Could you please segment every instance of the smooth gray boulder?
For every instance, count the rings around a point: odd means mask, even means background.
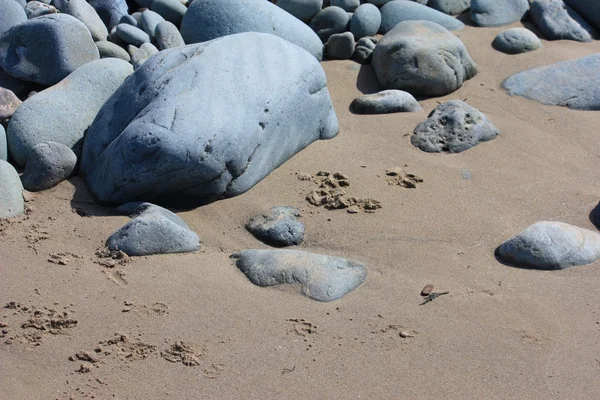
[[[425,121],[421,122],[415,129],[411,138],[412,145],[425,152],[438,153],[459,153],[467,150],[483,142],[496,138],[499,134],[498,128],[481,112],[462,101],[453,100],[442,104],[435,108]]]
[[[72,16],[65,14],[52,14],[31,19],[14,27],[0,38],[0,67],[13,76],[25,80],[47,85],[54,85],[78,68],[92,61],[99,59],[99,54],[89,31],[84,24]]]
[[[248,190],[280,165],[315,140],[333,138],[338,132],[339,126],[326,85],[326,77],[318,60],[302,49],[276,36],[253,32],[226,36],[209,42],[165,50],[146,61],[115,93],[100,110],[86,137],[81,163],[81,168],[89,188],[98,201],[106,203],[122,203],[134,200],[146,200],[162,203],[196,205],[240,194]]]
[[[4,128],[1,124],[0,127],[0,160],[8,161],[8,153],[7,142],[6,133]]]
[[[357,41],[354,54],[354,59],[361,64],[370,64],[372,60],[372,55],[378,41],[376,37],[363,37]]]
[[[349,25],[350,32],[351,32],[357,40],[363,37],[372,36],[376,35],[381,25],[381,14],[378,8],[371,4],[363,4],[355,10],[350,20]]]
[[[180,26],[183,18],[187,11],[187,7],[182,4],[179,0],[153,0],[150,9],[155,12],[162,16],[165,20],[169,21],[178,26]]]
[[[251,218],[246,225],[246,229],[254,236],[265,243],[275,246],[286,246],[299,245],[304,241],[305,225],[296,219],[300,217],[300,213],[297,209],[290,207],[273,207],[267,213],[258,215]]]
[[[18,3],[13,0],[0,0],[0,10],[2,10],[0,17],[0,36],[13,27],[28,20],[25,10]]]
[[[565,3],[579,14],[585,18],[595,29],[600,30],[600,2],[593,0],[564,0]]]
[[[115,33],[123,42],[127,44],[131,44],[139,48],[142,44],[151,42],[150,36],[142,30],[134,26],[127,24],[123,23],[119,23],[116,27]]]
[[[74,152],[68,147],[62,144],[54,142],[44,142],[35,146],[28,155],[25,169],[21,178],[24,188],[31,192],[35,192],[49,189],[57,185],[61,182],[67,179],[74,173],[77,162],[77,158]]]
[[[363,95],[353,100],[350,106],[351,113],[360,114],[381,114],[401,112],[416,112],[422,109],[420,105],[414,97],[410,93],[399,90],[385,90],[378,93]]]
[[[96,11],[99,16],[102,20],[109,31],[120,22],[121,18],[125,15],[128,15],[128,8],[126,0],[86,0]]]
[[[165,21],[158,24],[155,31],[156,36],[155,36],[158,49],[162,50],[186,45],[177,27],[172,23],[168,21]]]
[[[471,6],[470,11],[471,15],[471,19],[476,26],[489,27],[494,27],[506,25],[521,20],[529,8],[529,0],[471,0]]]
[[[536,26],[545,37],[550,40],[572,40],[582,42],[591,42],[598,33],[589,23],[561,0],[534,0],[530,7],[530,15],[532,20]]]
[[[277,0],[276,5],[294,16],[304,22],[308,22],[322,9],[323,5],[323,0]]]
[[[449,30],[457,30],[463,28],[464,24],[459,20],[441,12],[418,3],[407,0],[394,0],[384,5],[380,10],[382,18],[380,31],[383,35],[390,31],[401,22],[410,21],[428,21],[436,23]]]
[[[342,9],[343,8],[330,6],[319,12],[310,22],[309,26],[316,33],[323,43],[327,41],[331,35],[345,32],[347,28],[350,19],[347,12]]]
[[[344,296],[364,282],[367,274],[363,264],[337,257],[316,254],[294,250],[245,250],[232,255],[236,260],[236,265],[247,277],[253,284],[263,287],[273,286],[282,284],[299,285],[302,294],[315,300],[325,302],[336,300]]]
[[[128,62],[130,61],[130,56],[126,50],[114,43],[107,41],[97,41],[96,45],[99,51],[100,57],[101,59],[108,58],[116,58],[121,59]]]
[[[22,104],[21,100],[10,90],[2,87],[0,87],[0,121],[10,118],[14,113],[18,107]]]
[[[433,22],[427,21],[406,21],[399,24],[379,41],[373,53],[372,65],[381,88],[405,90],[414,95],[435,96],[447,95],[461,87],[465,81],[472,78],[477,72],[475,64],[460,39],[443,27]]]
[[[600,234],[596,232],[574,226],[566,223],[550,221],[540,221],[530,226],[520,233],[499,246],[496,251],[496,255],[501,261],[515,266],[546,270],[560,270],[575,266],[590,264],[600,258]]]
[[[155,12],[150,10],[146,10],[141,14],[139,27],[142,29],[153,39],[155,38],[155,32],[156,28],[160,22],[164,22],[165,20],[164,18]]]
[[[231,34],[246,32],[253,32],[274,34],[306,50],[320,61],[323,55],[323,45],[318,36],[304,23],[285,11],[271,3],[263,0],[203,0],[192,2],[182,21],[180,31],[187,44],[203,42]]]
[[[459,15],[469,9],[471,5],[471,0],[429,0],[427,4],[430,7],[449,15]]]
[[[342,60],[351,58],[354,52],[355,46],[355,42],[353,34],[349,32],[344,32],[346,33],[335,34],[329,37],[325,47],[326,51],[326,54],[329,59],[337,59]]]
[[[85,0],[54,0],[54,5],[59,9],[61,13],[69,14],[82,22],[87,27],[91,34],[94,41],[102,41],[107,39],[108,35],[108,31],[104,23],[94,8]]]
[[[180,217],[168,210],[150,203],[125,204],[119,211],[127,211],[134,216],[129,222],[110,236],[105,244],[110,251],[122,251],[130,256],[144,256],[149,255],[192,252],[200,249],[200,239]]]
[[[516,95],[525,97],[547,105],[564,106],[578,110],[600,110],[600,67],[600,54],[595,54],[562,62],[518,73],[506,79],[501,86],[512,96]]]
[[[131,65],[122,60],[114,58],[107,58],[84,65],[57,84],[27,99],[15,112],[9,123],[7,132],[9,149],[12,157],[19,166],[24,166],[30,151],[39,143],[50,141],[57,142],[72,148],[83,138],[85,132],[104,103],[132,72]]]
[[[331,6],[339,7],[348,12],[354,12],[361,4],[360,0],[331,0],[330,3]]]
[[[536,50],[542,47],[542,43],[534,33],[527,29],[518,27],[506,30],[497,35],[491,44],[495,49],[508,54],[518,54],[531,51]]]
[[[19,175],[13,166],[0,158],[0,218],[10,218],[24,214],[24,210],[23,187]]]

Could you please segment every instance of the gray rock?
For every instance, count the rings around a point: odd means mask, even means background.
[[[287,246],[298,245],[302,243],[304,239],[305,228],[303,224],[296,219],[301,216],[298,210],[291,207],[272,207],[268,213],[259,215],[252,217],[246,225],[247,230],[258,239],[267,244],[278,246]]]
[[[27,16],[23,7],[13,0],[0,0],[0,10],[2,10],[2,14],[0,17],[0,36],[13,27],[23,22],[27,21]]]
[[[151,10],[157,13],[162,16],[165,20],[169,21],[178,26],[180,26],[182,22],[183,16],[187,13],[187,8],[178,0],[153,0],[151,7],[150,6]]]
[[[271,3],[263,0],[203,0],[192,2],[182,22],[180,31],[187,44],[203,42],[227,35],[245,32],[254,32],[274,34],[299,46],[306,50],[320,61],[323,55],[323,44],[312,30],[295,17]]]
[[[424,21],[430,21],[438,24],[449,30],[455,30],[463,28],[464,24],[459,20],[441,12],[418,3],[406,0],[394,0],[384,5],[381,9],[382,20],[380,30],[383,35],[390,31],[401,22],[421,20]]]
[[[3,160],[0,160],[0,218],[10,218],[24,214],[24,210],[23,187],[19,175],[12,165]]]
[[[323,5],[323,0],[277,0],[276,5],[304,22],[308,22],[322,9]]]
[[[99,51],[100,57],[101,59],[108,58],[116,58],[121,59],[128,62],[130,61],[130,55],[121,47],[114,43],[107,41],[97,41],[96,45]]]
[[[50,141],[58,142],[69,147],[74,147],[83,137],[86,130],[104,103],[121,84],[132,71],[132,66],[122,60],[112,58],[108,58],[84,65],[71,74],[61,82],[27,99],[15,112],[9,123],[7,133],[10,152],[16,163],[21,166],[25,165],[29,152],[39,143]]]
[[[120,20],[120,24],[122,23],[132,25],[130,26],[138,27],[138,23],[136,19],[133,16],[129,15],[124,15]]]
[[[376,6],[381,7],[386,4],[394,0],[368,0],[365,2],[372,4]]]
[[[21,101],[11,90],[0,87],[0,121],[9,118],[13,115],[15,111],[22,103]]]
[[[541,221],[530,226],[516,236],[501,244],[496,251],[496,256],[502,261],[520,267],[526,267],[544,270],[560,270],[575,266],[590,264],[600,258],[600,234],[561,222]]]
[[[344,33],[336,34],[330,36],[326,44],[326,54],[329,59],[351,59],[354,52],[355,47],[355,43],[353,34],[349,32]]]
[[[466,80],[471,79],[477,72],[475,64],[468,53],[463,43],[454,35],[446,29],[435,23],[427,21],[407,21],[399,24],[379,41],[374,51],[372,64],[381,89],[398,89],[407,91],[414,95],[437,96],[446,95],[460,88]]]
[[[564,0],[565,3],[582,16],[595,28],[600,31],[600,2],[593,0]]]
[[[496,36],[492,44],[495,49],[508,54],[518,54],[539,49],[543,45],[539,39],[534,33],[527,29],[523,28],[512,28],[502,32]]]
[[[315,140],[333,138],[339,128],[326,85],[325,75],[318,61],[300,48],[273,35],[257,33],[244,33],[224,37],[205,43],[164,50],[150,59],[128,79],[106,103],[88,132],[84,146],[81,169],[94,196],[101,202],[122,203],[137,199],[193,205],[241,194],[249,189],[280,165]]]
[[[401,112],[416,112],[422,109],[418,102],[410,93],[399,90],[386,90],[373,94],[364,95],[353,100],[350,107],[351,111],[356,114],[381,114]]]
[[[134,203],[132,207],[126,207],[120,211],[133,209],[133,213],[137,215],[125,225],[109,237],[105,246],[112,251],[122,251],[130,256],[142,256],[159,254],[184,253],[200,250],[200,239],[180,217],[170,211],[156,205],[145,203]]]
[[[150,43],[151,40],[148,34],[147,34],[142,30],[129,24],[121,23],[116,26],[115,34],[126,44],[131,44],[138,47],[145,43]]]
[[[381,14],[378,8],[371,4],[363,4],[354,12],[349,24],[350,31],[354,36],[357,39],[368,36],[374,36],[379,30],[381,23]]]
[[[179,31],[176,26],[172,23],[168,21],[165,21],[158,24],[156,28],[156,42],[159,50],[177,47],[186,45]]]
[[[59,12],[54,6],[37,1],[33,0],[28,2],[25,8],[25,11],[27,15],[28,19],[50,14],[55,14]]]
[[[94,8],[85,0],[54,0],[55,6],[59,9],[61,13],[69,14],[82,22],[87,27],[91,34],[94,41],[102,41],[107,39],[108,35],[108,31],[102,20]]]
[[[76,69],[87,63],[99,59],[99,54],[88,29],[78,19],[66,14],[53,14],[31,19],[18,25],[0,37],[0,67],[14,77],[46,85],[54,85]]]
[[[499,136],[499,129],[493,125],[483,113],[462,101],[454,100],[442,104],[435,108],[427,119],[419,124],[415,129],[411,138],[412,145],[426,152],[437,153],[441,152],[450,153],[459,153],[467,150],[482,142],[489,141]]]
[[[321,11],[311,20],[309,25],[323,42],[327,42],[327,41],[331,35],[346,32],[349,21],[349,16],[342,8],[330,6]]]
[[[62,144],[54,142],[44,142],[35,146],[28,155],[25,169],[22,178],[23,187],[28,191],[35,192],[49,189],[57,185],[68,178],[74,173],[77,162],[77,158],[74,152],[68,147]]]
[[[125,0],[87,0],[90,5],[95,9],[97,13],[100,17],[109,31],[115,26],[118,25],[120,21],[123,16],[128,14],[128,7]]]
[[[502,85],[510,95],[519,95],[539,102],[548,105],[564,106],[579,110],[600,110],[600,68],[600,54],[595,54],[588,56],[562,62],[518,73],[505,80]]]
[[[363,37],[357,42],[354,54],[354,59],[361,64],[370,64],[372,60],[372,55],[378,41],[375,37]]]
[[[139,48],[135,48],[135,51],[130,51],[131,58],[131,62],[135,71],[139,68],[150,58],[159,52],[159,51],[155,46],[150,43],[145,43]]]
[[[265,287],[283,284],[300,285],[302,294],[315,300],[325,302],[336,300],[342,297],[363,283],[366,278],[366,271],[362,263],[337,257],[328,256],[293,250],[245,250],[238,253],[234,253],[232,257],[237,258],[236,265],[248,278],[255,285]]]
[[[427,4],[430,7],[447,14],[452,15],[459,15],[469,9],[471,5],[471,0],[429,0]]]
[[[530,11],[530,15],[532,20],[536,26],[545,37],[550,40],[559,40],[563,39],[584,42],[591,42],[598,33],[593,27],[571,8],[565,5],[562,0],[536,0],[531,4]]]
[[[529,0],[505,0],[501,1],[495,0],[471,0],[471,19],[475,25],[486,27],[494,27],[507,25],[520,20],[529,9]]]
[[[348,12],[354,12],[360,5],[360,0],[331,0],[330,4],[333,6],[339,7],[343,9]]]
[[[142,14],[140,20],[140,26],[153,40],[155,37],[155,32],[157,25],[162,22],[166,20],[161,16],[155,12],[150,10],[145,10]]]
[[[8,153],[7,142],[6,133],[4,128],[1,124],[0,127],[0,160],[8,161]]]

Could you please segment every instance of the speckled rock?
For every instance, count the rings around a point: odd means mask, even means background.
[[[157,45],[159,50],[177,47],[186,45],[179,31],[176,26],[172,23],[168,21],[165,21],[158,24],[155,31],[155,35]]]
[[[275,246],[286,246],[299,245],[304,241],[305,225],[296,219],[301,216],[298,210],[291,207],[273,207],[266,213],[252,217],[246,225],[247,230],[258,239],[267,244]]]
[[[130,61],[130,56],[125,49],[111,42],[107,41],[99,41],[95,43],[102,59],[107,58],[116,58],[121,59],[128,62]]]
[[[329,59],[351,59],[354,52],[355,46],[355,42],[353,34],[349,32],[344,32],[346,33],[335,34],[329,37],[325,47],[326,49],[326,54]]]
[[[350,108],[353,113],[358,114],[381,114],[401,112],[416,112],[422,109],[418,102],[410,93],[399,90],[387,90],[376,93],[364,95],[358,97],[352,102]]]
[[[586,20],[569,7],[561,0],[536,0],[531,4],[530,15],[532,20],[536,26],[545,37],[550,40],[571,40],[583,42],[591,42],[598,33]]]
[[[464,24],[459,20],[441,12],[418,3],[406,0],[395,0],[384,5],[381,9],[382,22],[381,23],[380,32],[384,34],[390,31],[401,22],[408,21],[429,21],[440,25],[449,30],[457,30],[463,28]]]
[[[25,169],[21,178],[24,188],[31,192],[46,190],[55,186],[68,178],[74,173],[77,162],[77,158],[74,152],[68,147],[62,144],[54,142],[44,142],[35,146],[28,155]]]
[[[0,87],[0,121],[9,118],[13,115],[15,111],[22,103],[20,99],[10,90],[2,87]]]
[[[493,27],[507,25],[520,20],[529,9],[529,0],[471,0],[471,6],[470,10],[473,23],[479,26],[486,27]]]
[[[107,39],[108,35],[108,31],[104,23],[94,8],[85,0],[54,0],[54,4],[60,11],[62,13],[68,14],[78,19],[87,27],[91,34],[94,41],[102,41]]]
[[[309,25],[323,42],[327,42],[327,41],[331,35],[346,32],[349,21],[348,13],[341,8],[332,6],[326,8],[321,11],[311,20]]]
[[[0,10],[2,10],[2,14],[0,17],[0,36],[14,26],[26,21],[27,21],[27,16],[23,7],[13,0],[0,0]]]
[[[323,0],[277,0],[276,5],[304,22],[308,22],[322,9],[323,5]]]
[[[506,30],[497,35],[492,44],[495,49],[508,54],[518,54],[539,49],[543,45],[539,39],[534,33],[527,29],[518,27]]]
[[[381,25],[381,14],[378,8],[371,4],[363,4],[354,12],[349,24],[350,31],[354,36],[357,39],[364,37],[376,35]]]
[[[12,165],[5,161],[0,159],[0,218],[10,218],[24,214],[24,210],[23,187],[19,175]]]

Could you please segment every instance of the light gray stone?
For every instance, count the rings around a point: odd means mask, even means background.
[[[133,46],[128,46],[129,49],[133,48],[133,50],[129,51],[131,58],[131,62],[135,70],[141,67],[146,61],[159,52],[159,51],[155,46],[150,43],[144,43],[140,48],[136,48]]]
[[[461,14],[470,8],[471,0],[429,0],[427,4],[430,7],[447,14],[452,15],[457,15]]]
[[[539,102],[548,105],[564,106],[579,110],[600,110],[600,68],[600,54],[595,54],[588,56],[562,62],[518,73],[505,80],[502,85],[510,95],[519,95]]]
[[[150,6],[151,10],[157,13],[162,16],[165,20],[169,21],[178,26],[181,25],[183,16],[187,13],[187,8],[178,0],[153,0],[151,7]]]
[[[355,43],[353,34],[349,32],[337,34],[330,36],[326,44],[326,53],[328,58],[333,59],[350,59],[354,52],[355,47]]]
[[[74,173],[77,162],[77,158],[74,152],[68,147],[62,144],[54,142],[44,142],[35,146],[28,155],[25,169],[21,178],[24,188],[31,192],[35,192],[49,189],[57,185],[61,182],[67,179]]]
[[[322,9],[323,5],[323,0],[277,0],[276,5],[304,22],[308,22]]]
[[[364,37],[376,35],[381,25],[381,14],[378,8],[371,4],[364,4],[357,8],[350,20],[349,29],[356,39]]]
[[[532,20],[536,26],[545,37],[550,40],[571,40],[583,42],[591,42],[598,33],[590,24],[561,0],[536,0],[531,4],[530,11],[530,15]]]
[[[55,14],[59,12],[55,7],[49,4],[46,4],[42,2],[33,0],[28,2],[25,8],[25,11],[27,15],[28,19],[50,14]]]
[[[180,217],[168,210],[150,203],[128,203],[119,211],[131,211],[135,216],[124,226],[110,236],[106,243],[106,247],[112,251],[122,251],[130,256],[145,256],[149,255],[192,252],[200,249],[200,239]]]
[[[440,105],[433,110],[426,120],[417,125],[411,138],[412,145],[426,152],[439,153],[459,153],[467,150],[480,143],[494,139],[499,135],[499,130],[483,113],[462,101],[452,100]]]
[[[159,50],[177,47],[186,45],[179,31],[176,26],[172,23],[168,21],[165,21],[158,24],[155,31],[156,35],[156,42]]]
[[[339,7],[343,9],[348,12],[354,12],[360,5],[360,0],[331,0],[330,5],[333,6]]]
[[[129,24],[121,23],[116,26],[115,34],[126,44],[131,44],[139,48],[142,44],[151,42],[149,35],[142,30]]]
[[[124,15],[120,20],[120,24],[122,23],[132,25],[130,26],[138,27],[138,25],[137,21],[133,16],[129,15]]]
[[[104,105],[87,134],[80,168],[92,193],[101,202],[120,203],[136,200],[196,205],[241,194],[249,189],[280,165],[315,140],[333,138],[340,129],[326,85],[325,75],[318,61],[304,50],[276,36],[259,33],[243,33],[227,36],[205,43],[164,50],[150,59],[128,79]]]
[[[108,35],[108,31],[102,20],[94,8],[85,0],[54,0],[54,5],[59,9],[61,13],[69,14],[82,22],[87,27],[91,34],[94,41],[102,41],[107,39]]]
[[[464,24],[459,20],[441,12],[418,3],[406,0],[394,0],[384,5],[381,9],[382,20],[380,30],[383,35],[390,31],[401,22],[410,21],[429,21],[440,25],[449,30],[457,30],[463,28]]]
[[[22,103],[21,101],[11,90],[0,87],[0,121],[9,118],[13,115],[15,111]]]
[[[0,159],[0,218],[10,218],[24,214],[24,201],[22,193],[23,187],[19,175],[12,165],[5,161]]]
[[[247,230],[258,239],[267,244],[275,246],[286,246],[299,245],[304,241],[305,225],[296,219],[301,216],[298,210],[291,207],[273,207],[266,213],[252,217],[246,225]]]
[[[414,95],[437,96],[446,95],[460,88],[466,80],[471,79],[477,72],[475,64],[460,39],[438,24],[428,21],[407,21],[399,24],[379,41],[374,51],[372,64],[381,89],[397,89],[407,91]]]
[[[318,36],[325,44],[331,35],[346,32],[349,21],[348,13],[339,7],[330,6],[321,11],[311,20],[309,25]]]
[[[496,256],[502,261],[517,266],[545,270],[560,270],[575,266],[590,264],[600,258],[600,235],[596,232],[560,222],[546,221],[540,221],[530,226],[520,233],[499,246],[496,251]]]
[[[96,45],[99,51],[100,56],[102,59],[107,58],[116,58],[121,59],[128,62],[130,61],[130,56],[126,50],[114,43],[107,41],[97,41]]]
[[[471,6],[470,10],[473,23],[479,26],[486,27],[494,27],[507,25],[520,20],[529,9],[529,0],[471,0]]]
[[[4,128],[1,124],[0,127],[0,160],[8,161],[8,153],[7,142],[6,133]]]
[[[495,49],[508,54],[518,54],[539,49],[543,45],[539,39],[534,33],[527,29],[518,27],[506,30],[497,35],[492,44]]]
[[[564,0],[564,2],[579,14],[585,18],[595,29],[600,30],[600,2],[595,0]]]
[[[364,282],[367,274],[363,264],[346,259],[294,250],[244,250],[231,256],[236,259],[236,265],[248,278],[255,285],[265,287],[284,284],[299,285],[302,294],[315,300],[325,302],[336,300],[344,296]]]
[[[140,22],[140,26],[153,40],[155,37],[155,32],[157,25],[162,22],[166,20],[161,16],[155,12],[150,10],[145,10],[141,16]]]
[[[131,65],[122,60],[114,58],[108,58],[84,65],[57,84],[27,99],[15,112],[9,123],[7,132],[9,149],[12,157],[18,165],[23,166],[30,151],[39,143],[51,141],[57,142],[72,148],[83,138],[85,132],[104,103],[121,84],[132,71]]]
[[[0,16],[0,36],[1,36],[12,27],[21,23],[27,21],[27,16],[24,8],[19,5],[16,1],[12,0],[0,0],[0,10],[2,10],[2,14]]]
[[[287,12],[269,2],[262,0],[203,0],[192,2],[182,22],[180,31],[187,44],[203,42],[227,35],[245,32],[253,32],[274,34],[306,50],[320,61],[323,55],[323,45],[318,36],[305,24]]]
[[[350,108],[353,113],[358,114],[381,114],[401,112],[416,112],[422,109],[418,102],[410,93],[399,90],[387,90],[376,93],[364,95],[357,98],[352,102]]]
[[[90,5],[95,9],[97,13],[100,17],[109,31],[115,26],[119,24],[120,21],[123,16],[128,14],[128,7],[125,0],[87,0]]]

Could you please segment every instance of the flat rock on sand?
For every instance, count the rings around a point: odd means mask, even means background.
[[[420,111],[422,108],[415,98],[409,93],[404,91],[391,89],[372,94],[363,95],[353,100],[350,106],[350,110],[354,113],[359,114],[380,114],[400,112],[413,112]]]
[[[505,80],[502,85],[510,95],[516,95],[525,97],[547,105],[565,106],[576,110],[600,110],[600,60],[600,54],[595,54],[562,62],[518,73]]]
[[[339,299],[360,285],[366,279],[366,270],[362,264],[337,257],[328,256],[293,250],[244,250],[231,256],[237,258],[236,265],[254,284],[262,287],[284,284],[299,284],[301,288],[301,293],[315,300],[326,302]]]
[[[546,270],[566,269],[570,267],[589,264],[600,258],[600,234],[596,232],[560,222],[541,221],[530,226],[522,232],[499,246],[495,253],[500,260],[517,266]]]
[[[12,165],[3,160],[0,160],[0,218],[8,218],[22,215],[24,211],[23,187],[19,175]]]
[[[304,224],[296,219],[301,216],[298,210],[291,207],[273,207],[267,213],[255,216],[251,218],[246,225],[246,229],[258,239],[266,243],[276,246],[288,246],[301,244],[304,238],[305,229]]]

